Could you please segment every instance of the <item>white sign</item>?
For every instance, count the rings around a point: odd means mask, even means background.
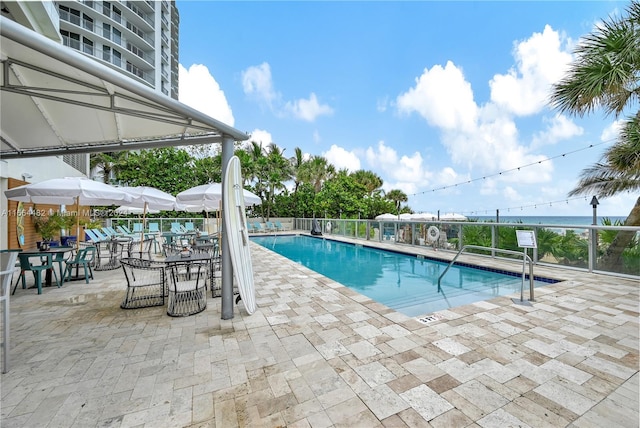
[[[536,238],[534,231],[524,230],[516,230],[518,246],[524,248],[537,248]]]

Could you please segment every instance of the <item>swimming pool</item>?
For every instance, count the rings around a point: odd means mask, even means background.
[[[487,270],[483,270],[467,266],[452,266],[441,282],[442,289],[439,294],[437,288],[438,279],[448,263],[373,248],[314,237],[288,235],[290,236],[273,236],[251,237],[252,241],[287,258],[303,265],[407,316],[418,316],[445,309],[488,299],[502,295],[520,293],[523,277]],[[534,287],[543,286],[554,280],[535,280]],[[528,298],[528,278],[525,285],[525,298]]]

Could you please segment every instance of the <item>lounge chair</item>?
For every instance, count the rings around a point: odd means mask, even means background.
[[[285,228],[280,221],[275,221],[274,223],[276,231],[283,231],[287,230]]]
[[[276,230],[275,225],[270,221],[266,221],[265,224],[265,230],[268,232],[275,232]]]
[[[112,239],[107,235],[103,234],[99,229],[93,228],[95,229],[91,229],[94,234],[98,237],[100,241],[107,241],[110,239]]]
[[[171,223],[171,232],[174,233],[178,234],[182,234],[187,232],[183,226],[179,223],[177,222],[173,222],[175,223]]]
[[[255,229],[253,223],[249,222],[247,222],[247,229],[248,233],[254,233],[255,231]]]
[[[259,222],[254,222],[254,228],[255,232],[265,233],[265,230]]]
[[[87,236],[88,238],[88,239],[96,243],[100,242],[104,242],[106,240],[99,236],[91,229],[85,229],[86,238]]]
[[[196,231],[195,227],[193,222],[188,222],[184,224],[184,228],[186,232],[192,232]]]
[[[102,227],[101,230],[103,233],[105,235],[111,238],[116,237],[120,235],[121,234],[117,232],[111,227]]]
[[[123,225],[119,225],[118,227],[117,225],[117,229],[123,233],[127,235],[131,235],[133,233],[128,227]]]
[[[159,223],[153,222],[154,223],[149,223],[149,233],[160,233]]]
[[[143,232],[143,224],[141,223],[134,223],[133,226],[133,233],[139,233]]]

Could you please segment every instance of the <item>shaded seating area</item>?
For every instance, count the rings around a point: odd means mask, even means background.
[[[121,260],[121,265],[123,269],[127,283],[125,296],[120,306],[123,309],[132,309],[156,306],[163,306],[165,303],[165,264],[161,262],[157,262],[133,258],[126,258]]]

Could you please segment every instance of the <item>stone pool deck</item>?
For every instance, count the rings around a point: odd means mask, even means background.
[[[329,279],[257,245],[251,243],[259,309],[249,317],[239,303],[231,320],[220,320],[220,299],[208,297],[208,308],[197,316],[169,318],[164,307],[129,310],[119,309],[126,284],[122,270],[96,272],[94,281],[65,283],[62,288],[46,288],[41,296],[32,289],[18,290],[11,300],[11,370],[0,377],[1,399],[0,427],[17,427],[509,427],[637,427],[639,423],[639,281],[556,268],[535,269],[564,281],[537,289],[532,306],[517,305],[507,296],[437,312],[428,323],[399,314]],[[501,263],[484,259],[483,264]]]

